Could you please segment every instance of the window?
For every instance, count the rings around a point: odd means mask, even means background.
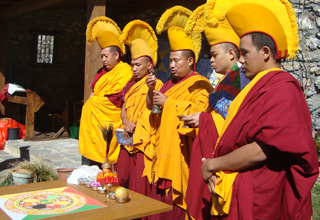
[[[54,35],[42,34],[38,34],[37,41],[37,48],[36,63],[39,64],[53,64],[54,56],[54,49],[55,37]]]

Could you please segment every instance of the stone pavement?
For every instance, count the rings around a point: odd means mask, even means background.
[[[51,140],[24,141],[23,139],[13,140],[7,140],[5,148],[2,152],[0,149],[0,163],[7,161],[7,160],[20,158],[29,159],[31,161],[35,158],[42,158],[54,164],[56,168],[60,168],[71,167],[76,168],[81,166],[81,156],[78,151],[78,140],[70,138],[61,138],[57,139]]]

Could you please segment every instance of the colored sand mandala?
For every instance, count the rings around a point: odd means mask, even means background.
[[[47,215],[63,213],[72,211],[78,209],[82,207],[86,204],[86,198],[80,195],[68,192],[54,191],[34,191],[36,192],[31,192],[18,195],[7,200],[4,205],[7,209],[13,212],[22,214],[33,215]]]

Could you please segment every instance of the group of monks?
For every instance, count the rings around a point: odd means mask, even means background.
[[[142,20],[132,20],[121,30],[113,20],[107,17],[98,17],[90,21],[87,28],[87,40],[90,45],[96,40],[100,46],[103,66],[97,73],[91,87],[92,93],[83,107],[80,125],[79,152],[93,164],[108,162],[115,164],[120,185],[173,206],[172,211],[147,217],[145,219],[312,219],[311,189],[319,174],[318,161],[312,135],[311,116],[301,86],[290,74],[281,69],[281,60],[294,58],[299,48],[298,27],[294,11],[288,0],[208,0],[206,4],[200,6],[193,12],[182,6],[174,6],[163,13],[156,26],[157,35],[167,31],[171,51],[169,61],[172,78],[165,82],[157,79],[153,72],[157,63],[158,39],[151,26]],[[224,76],[214,89],[209,80],[194,70],[200,53],[202,32],[210,45],[212,70]],[[133,144],[119,145],[114,134],[109,141],[104,132],[113,132],[122,127],[125,136],[132,137]],[[131,54],[131,66],[119,59],[125,52],[125,44],[129,46]]]

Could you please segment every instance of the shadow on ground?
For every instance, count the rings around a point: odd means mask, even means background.
[[[6,170],[7,169],[11,167],[9,166],[13,163],[21,161],[26,160],[30,161],[29,146],[24,146],[26,147],[22,147],[18,148],[20,149],[20,157],[18,158],[14,158],[8,159],[0,163],[0,171]]]

